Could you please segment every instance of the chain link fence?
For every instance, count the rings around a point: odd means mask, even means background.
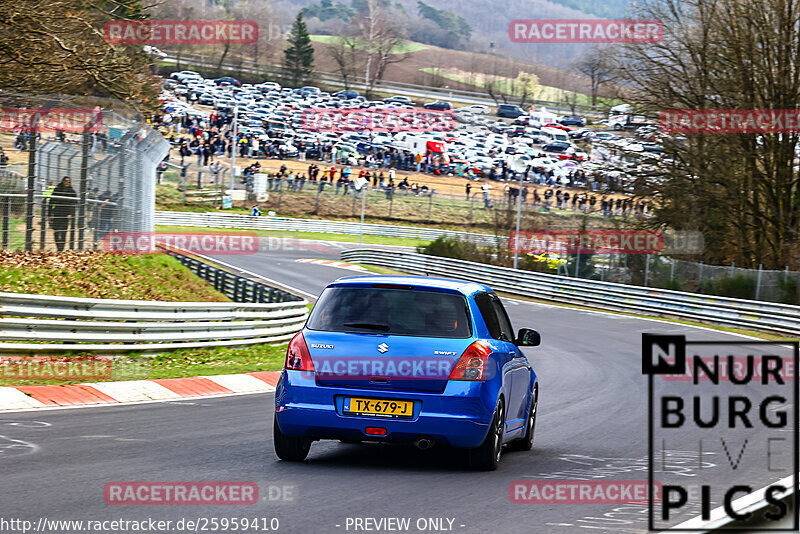
[[[782,270],[752,269],[737,267],[733,264],[729,266],[708,265],[701,262],[694,262],[661,255],[635,254],[569,255],[555,268],[558,274],[581,278],[650,287],[745,299],[794,304],[800,304],[800,272],[790,271],[788,267]]]
[[[439,191],[435,182],[423,183],[413,190],[414,179],[406,188],[381,186],[379,180],[371,180],[365,188],[364,214],[366,218],[408,222],[417,224],[470,225],[478,231],[492,231],[511,209],[516,214],[518,182],[493,182],[486,192],[481,190],[482,182],[471,182],[470,194]],[[269,172],[253,176],[246,187],[237,176],[236,186],[242,188],[234,190],[230,204],[224,206],[248,210],[257,204],[262,212],[273,211],[280,216],[309,216],[338,218],[361,217],[361,191],[350,184],[308,179],[304,173],[293,179],[278,178],[271,168]],[[161,209],[170,210],[193,206],[198,210],[224,207],[222,199],[230,192],[229,168],[196,167],[192,164],[182,167],[177,165],[167,166],[161,174],[159,184],[175,188],[170,191],[162,188],[159,202]],[[589,192],[578,192],[576,202],[566,202],[558,206],[555,198],[546,198],[547,185],[526,182],[521,207],[525,221],[535,214],[551,212],[558,214],[587,214],[598,219],[603,218],[602,195]],[[633,218],[643,216],[632,202],[630,206],[613,212],[617,217]],[[396,185],[402,178],[398,175]]]
[[[4,248],[79,250],[99,248],[102,240],[110,232],[154,232],[155,186],[155,168],[168,152],[169,145],[160,134],[144,124],[136,113],[119,102],[87,97],[34,97],[0,92],[0,245]]]

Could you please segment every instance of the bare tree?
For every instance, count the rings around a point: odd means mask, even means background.
[[[336,64],[337,70],[342,77],[345,90],[350,89],[350,81],[357,76],[357,72],[359,68],[358,51],[358,39],[353,36],[342,34],[338,35],[338,41],[327,45],[326,51]]]
[[[366,55],[365,66],[365,79],[366,93],[368,97],[372,94],[376,85],[382,80],[388,65],[401,62],[409,58],[411,54],[405,53],[395,53],[404,43],[404,29],[397,23],[397,19],[391,17],[388,11],[379,0],[366,0],[366,12],[355,17],[354,22],[358,30],[358,34]]]
[[[141,20],[142,16],[128,6],[110,3],[101,8],[93,4],[76,0],[53,2],[46,0],[21,0],[13,2],[0,2],[0,89],[42,94],[55,93],[102,96],[108,96],[127,101],[140,109],[156,109],[157,81],[149,72],[150,59],[139,49],[109,43],[105,41],[102,28],[105,22],[116,19]]]
[[[645,0],[639,10],[641,17],[663,21],[664,38],[655,44],[619,45],[615,72],[628,90],[627,101],[644,111],[725,109],[732,110],[791,110],[800,107],[800,0]],[[699,230],[705,235],[704,261],[718,263],[736,261],[737,265],[780,268],[795,261],[800,227],[800,181],[795,152],[800,136],[797,131],[784,133],[709,133],[686,133],[681,140],[664,139],[671,164],[663,168],[661,178],[650,185],[659,202],[653,222],[680,230]]]
[[[595,47],[589,52],[574,62],[573,67],[580,73],[590,78],[592,105],[597,106],[597,100],[601,85],[614,81],[614,70],[607,55],[603,53],[601,49]]]

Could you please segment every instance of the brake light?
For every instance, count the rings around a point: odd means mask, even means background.
[[[388,433],[387,432],[386,428],[378,427],[366,427],[365,432],[368,435],[380,436],[384,436]]]
[[[450,375],[449,380],[478,381],[484,381],[485,379],[487,362],[488,356],[492,353],[492,349],[485,342],[479,341],[475,341],[466,349],[457,362]]]
[[[302,332],[298,332],[292,339],[288,345],[285,365],[285,369],[293,370],[314,371],[314,366],[312,361]]]

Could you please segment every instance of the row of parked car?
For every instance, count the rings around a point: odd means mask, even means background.
[[[617,138],[614,134],[582,128],[586,123],[585,118],[574,116],[546,116],[550,122],[543,122],[543,117],[532,114],[517,115],[512,122],[492,120],[489,106],[476,104],[452,110],[459,124],[455,130],[448,132],[399,133],[377,132],[357,134],[312,131],[304,127],[303,110],[325,108],[393,109],[414,108],[414,103],[409,97],[398,95],[371,102],[351,89],[330,94],[312,86],[296,88],[281,87],[278,83],[244,84],[232,78],[205,79],[197,73],[182,71],[171,75],[161,96],[165,111],[201,118],[208,117],[212,109],[221,113],[236,110],[239,133],[267,142],[280,144],[280,153],[293,158],[301,141],[310,148],[305,155],[310,158],[320,157],[318,144],[335,143],[334,153],[345,160],[357,160],[384,148],[392,148],[414,154],[426,152],[427,141],[438,143],[449,166],[459,165],[485,173],[512,159],[553,171],[558,176],[565,176],[568,170],[578,167],[588,160],[588,155],[573,143],[577,140],[607,140]],[[509,112],[502,103],[499,112]]]

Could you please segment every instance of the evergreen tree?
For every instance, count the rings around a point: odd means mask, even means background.
[[[294,87],[298,87],[311,78],[314,66],[314,51],[306,24],[303,19],[303,13],[299,12],[290,32],[288,39],[289,47],[284,51],[285,55],[284,67],[288,75],[291,79]]]

